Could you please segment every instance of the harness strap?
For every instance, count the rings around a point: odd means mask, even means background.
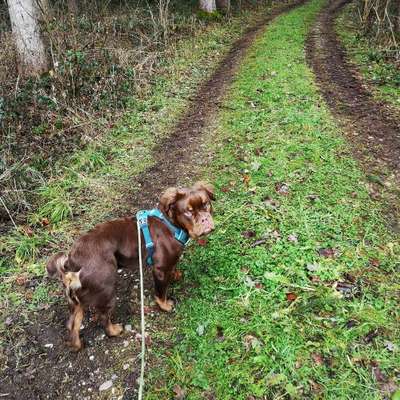
[[[137,222],[143,234],[146,249],[147,253],[146,262],[148,266],[153,265],[153,255],[155,250],[155,246],[152,240],[149,228],[148,221],[148,217],[154,217],[160,220],[167,225],[167,226],[174,235],[174,238],[178,241],[184,246],[189,242],[190,238],[186,230],[181,228],[177,227],[170,222],[159,209],[154,209],[150,210],[141,210],[136,213]]]

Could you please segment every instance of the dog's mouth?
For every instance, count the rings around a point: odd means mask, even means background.
[[[203,238],[208,235],[214,230],[214,226],[210,226],[200,231],[190,231],[188,232],[190,237],[195,240]]]

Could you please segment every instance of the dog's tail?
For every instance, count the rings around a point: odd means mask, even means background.
[[[68,260],[68,255],[64,254],[66,253],[59,252],[51,257],[48,262],[46,266],[47,272],[50,278],[57,278],[61,280],[62,280],[62,278],[65,274],[65,267]]]
[[[51,257],[48,262],[46,268],[49,276],[53,278],[57,278],[61,280],[66,290],[66,294],[69,302],[75,303],[79,303],[78,297],[76,295],[75,291],[81,288],[82,286],[80,279],[80,270],[76,272],[72,271],[68,271],[68,266],[69,256],[64,253],[60,252]]]

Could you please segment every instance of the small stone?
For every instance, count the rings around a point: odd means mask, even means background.
[[[126,340],[123,342],[123,346],[126,347],[130,346],[129,345],[129,341],[127,340]]]
[[[396,344],[393,343],[389,341],[385,341],[384,343],[385,347],[388,351],[393,352],[397,350],[397,348]]]
[[[89,360],[93,361],[94,359],[94,355],[90,355],[89,358]]]
[[[102,384],[100,385],[99,390],[100,392],[103,391],[110,389],[113,385],[113,382],[111,380],[107,380],[109,381],[106,381]]]
[[[132,331],[132,325],[128,324],[124,326],[125,331],[130,332]]]
[[[116,378],[117,380],[117,375],[115,374],[113,374],[111,378],[111,379],[113,382]]]

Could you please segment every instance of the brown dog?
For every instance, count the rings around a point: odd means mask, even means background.
[[[127,217],[99,224],[92,230],[77,239],[68,255],[59,253],[51,257],[47,265],[48,276],[59,278],[63,283],[69,304],[70,314],[67,324],[70,338],[69,344],[75,351],[82,348],[79,332],[84,313],[89,307],[95,310],[108,336],[117,336],[123,332],[122,325],[110,322],[115,303],[116,268],[136,265],[138,254],[138,242],[136,218]],[[214,198],[213,187],[200,181],[191,188],[168,188],[160,199],[159,208],[172,224],[186,230],[191,238],[195,239],[212,231],[214,227],[211,202]],[[164,222],[154,217],[149,217],[148,224],[151,236],[154,243],[153,265],[152,269],[155,287],[155,300],[163,311],[172,311],[173,302],[167,299],[167,286],[175,279],[179,279],[180,273],[176,269],[176,265],[184,248]],[[146,250],[142,239],[142,254],[146,256]]]

